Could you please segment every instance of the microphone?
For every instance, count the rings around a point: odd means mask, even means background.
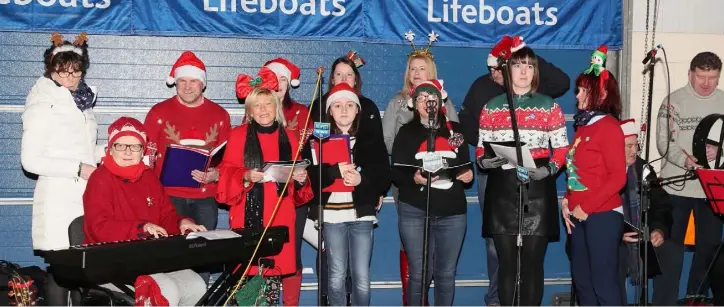
[[[435,123],[437,108],[438,103],[436,99],[432,98],[428,98],[426,105],[426,110],[428,114],[428,119],[430,132],[427,145],[427,152],[434,152],[435,150],[434,145],[434,141],[435,135],[433,131],[435,130]]]
[[[643,61],[642,60],[642,64],[646,65],[648,62],[655,58],[658,50],[659,49],[663,48],[664,47],[660,44],[656,46],[651,50],[647,53]]]

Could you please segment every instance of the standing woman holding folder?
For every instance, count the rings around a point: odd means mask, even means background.
[[[352,290],[350,288],[352,306],[367,306],[370,302],[370,265],[373,241],[373,229],[376,222],[376,207],[379,201],[378,196],[389,187],[389,162],[382,134],[369,131],[363,134],[358,133],[361,114],[360,100],[355,91],[349,84],[342,82],[332,87],[326,102],[327,113],[333,134],[339,135],[322,142],[322,153],[321,164],[318,157],[319,141],[311,141],[306,153],[308,158],[314,162],[310,169],[310,176],[315,197],[311,203],[316,204],[321,201],[324,206],[323,230],[328,272],[328,294],[329,304],[333,306],[347,306],[346,274],[350,265]],[[321,180],[322,191],[317,190]]]
[[[421,302],[421,288],[424,281],[427,290],[434,274],[435,284],[434,306],[452,306],[455,290],[455,276],[459,254],[461,250],[466,229],[466,220],[467,203],[464,191],[473,178],[467,146],[464,142],[459,125],[447,118],[446,107],[440,105],[447,94],[442,89],[442,81],[430,80],[420,84],[413,90],[412,99],[409,103],[414,105],[413,121],[401,127],[395,140],[392,152],[392,160],[394,164],[402,164],[406,166],[395,165],[392,169],[392,180],[399,189],[398,216],[398,226],[403,245],[408,257],[410,273],[409,286],[405,295],[409,299],[408,303],[413,306],[426,305]],[[427,141],[430,131],[427,104],[430,100],[436,103],[435,149],[444,159],[446,168],[441,171],[439,175],[432,178],[430,194],[430,209],[429,256],[427,280],[422,281],[423,243],[425,212],[427,201],[426,176],[417,166],[421,165],[422,156],[427,150]]]
[[[265,162],[293,160],[300,146],[298,137],[293,133],[285,129],[285,121],[280,100],[273,91],[277,85],[276,79],[270,79],[265,72],[261,77],[261,82],[249,82],[252,78],[239,78],[243,84],[237,83],[237,95],[241,98],[246,98],[245,107],[247,122],[231,131],[221,164],[217,200],[230,206],[229,216],[231,228],[247,228],[260,229],[269,225],[289,227],[289,238],[295,238],[295,206],[308,201],[313,197],[306,171],[295,172],[284,191],[285,183],[265,181],[263,173],[259,171]],[[264,267],[262,273],[267,284],[265,295],[268,305],[278,305],[282,278],[296,274],[295,242],[291,240],[284,244],[281,254],[269,258],[274,262],[273,267]],[[249,275],[257,274],[259,268],[255,266],[250,270]],[[272,215],[278,203],[279,209],[272,220]],[[288,305],[286,297],[284,303]]]
[[[603,45],[592,54],[592,66],[577,78],[576,83],[578,106],[578,113],[574,116],[576,131],[573,144],[567,155],[567,192],[561,204],[562,213],[571,242],[571,271],[576,292],[582,306],[618,306],[623,304],[621,280],[619,274],[619,248],[622,240],[624,224],[624,210],[619,193],[625,185],[627,179],[624,135],[619,124],[619,118],[622,106],[618,86],[615,78],[604,67],[606,55]]]
[[[544,282],[544,258],[549,241],[557,241],[559,234],[558,206],[555,182],[555,175],[564,164],[568,141],[564,115],[559,105],[551,98],[536,92],[539,81],[537,56],[530,47],[523,47],[512,53],[508,64],[518,129],[520,134],[520,141],[528,147],[537,167],[529,169],[530,182],[523,187],[527,191],[523,206],[523,213],[521,265],[520,305],[540,305],[542,299]],[[499,298],[502,305],[512,305],[515,301],[516,278],[518,254],[517,237],[519,230],[518,186],[519,180],[515,169],[502,169],[508,162],[505,158],[499,157],[488,147],[490,143],[503,142],[514,143],[510,109],[506,93],[490,100],[483,108],[480,115],[479,139],[476,156],[480,167],[489,171],[483,214],[483,237],[493,237],[499,260]]]

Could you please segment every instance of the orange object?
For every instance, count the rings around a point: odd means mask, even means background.
[[[687,245],[695,245],[695,222],[694,220],[693,209],[690,215],[688,224],[684,240],[684,244]]]

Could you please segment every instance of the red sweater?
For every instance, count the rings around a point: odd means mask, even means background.
[[[230,117],[226,110],[212,101],[204,98],[204,103],[199,106],[193,108],[183,105],[175,96],[153,106],[147,115],[144,123],[147,133],[149,144],[154,143],[157,149],[156,159],[152,166],[156,173],[160,176],[167,146],[171,144],[188,144],[199,143],[206,147],[213,148],[227,140],[231,128]],[[195,199],[213,197],[215,196],[217,183],[209,183],[198,188],[166,187],[166,193],[170,196]]]
[[[295,135],[300,138],[303,132],[305,122],[307,119],[309,112],[306,106],[302,104],[292,101],[292,102],[289,108],[283,108],[283,112],[287,123],[286,128],[288,130],[294,131]],[[313,127],[313,122],[310,117],[307,128]]]
[[[146,170],[138,181],[134,182],[127,181],[112,174],[105,166],[101,165],[90,177],[83,197],[84,209],[84,220],[85,244],[138,239],[148,236],[143,230],[143,226],[149,222],[162,227],[171,235],[180,233],[179,222],[186,217],[179,216],[167,196],[157,176],[150,170]]]
[[[624,144],[624,137],[618,121],[610,116],[606,116],[593,123],[579,128],[574,137],[574,142],[566,157],[567,189],[566,197],[568,201],[569,210],[573,210],[578,204],[587,214],[610,211],[622,205],[619,193],[626,183],[626,168]]]

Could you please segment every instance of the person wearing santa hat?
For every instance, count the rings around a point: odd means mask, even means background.
[[[581,305],[592,306],[621,306],[623,302],[621,278],[619,272],[619,248],[622,242],[624,225],[624,213],[630,207],[625,207],[619,194],[626,185],[626,158],[624,144],[624,135],[619,123],[619,119],[622,106],[617,82],[612,74],[596,74],[592,69],[582,74],[576,79],[578,113],[574,116],[576,133],[573,138],[574,142],[566,156],[567,191],[560,206],[570,242],[571,272],[576,293]],[[637,218],[633,212],[629,211],[633,223]]]
[[[633,225],[638,229],[642,229],[641,224],[642,219],[640,215],[641,206],[639,190],[642,178],[645,174],[647,182],[656,182],[658,176],[649,165],[644,172],[646,162],[638,156],[638,129],[634,119],[628,119],[620,122],[620,127],[623,132],[627,175],[626,185],[620,193],[625,221]],[[668,194],[661,186],[652,184],[650,188],[649,197],[650,203],[648,215],[648,224],[650,231],[650,239],[653,246],[658,248],[662,245],[669,233],[672,221],[671,210],[671,204],[668,198]],[[619,255],[619,269],[620,283],[622,290],[622,299],[623,305],[628,305],[626,291],[626,278],[631,277],[631,284],[638,285],[638,265],[641,261],[638,242],[640,233],[634,232],[624,232]],[[649,254],[649,261],[653,261],[655,255]]]
[[[477,146],[479,127],[479,116],[484,105],[493,98],[505,93],[503,74],[497,59],[507,57],[514,51],[526,46],[521,36],[510,36],[506,35],[493,47],[487,58],[488,73],[479,77],[473,82],[464,98],[463,104],[458,114],[465,139],[470,145]],[[540,77],[540,83],[537,91],[554,99],[562,96],[570,89],[570,77],[559,68],[548,62],[541,56],[537,55]],[[487,292],[484,299],[487,306],[499,305],[497,278],[498,265],[497,254],[492,238],[485,238],[487,271],[490,281]],[[487,173],[478,167],[477,178],[478,197],[481,213],[484,207],[485,189],[487,181]]]
[[[375,212],[379,202],[377,197],[389,188],[389,161],[382,134],[360,133],[361,114],[361,104],[355,90],[348,83],[342,82],[333,87],[328,94],[325,108],[330,124],[332,134],[337,135],[348,136],[352,163],[325,163],[324,153],[321,164],[313,149],[319,142],[312,139],[304,157],[314,162],[309,171],[315,197],[309,203],[314,205],[320,203],[325,204],[323,224],[324,244],[327,257],[328,294],[329,306],[347,306],[347,292],[351,293],[351,306],[368,306],[370,302],[370,263],[372,255],[373,230],[377,221]],[[338,190],[330,186],[341,180],[344,186],[353,187],[352,192],[346,189]],[[346,279],[348,270],[351,274],[351,288],[347,289]],[[311,218],[320,223],[315,213]],[[321,184],[323,190],[316,189]]]
[[[425,81],[437,79],[437,69],[434,57],[429,47],[437,38],[433,32],[429,37],[431,38],[427,48],[415,48],[413,44],[413,51],[407,55],[407,59],[403,79],[403,87],[387,104],[382,121],[383,132],[388,153],[392,154],[392,148],[398,132],[401,126],[413,120],[414,108],[414,104],[410,103],[412,92],[416,86]],[[399,254],[400,268],[400,276],[402,285],[403,297],[403,305],[407,305],[407,285],[409,277],[408,260],[405,251],[401,249]],[[447,117],[454,122],[459,122],[458,116],[453,101],[448,97],[443,100],[446,109],[450,111]],[[398,201],[398,193],[397,188],[394,184],[391,188],[392,195],[396,204]]]
[[[83,196],[84,217],[83,226],[85,237],[84,244],[94,244],[98,243],[140,239],[150,237],[162,237],[206,230],[204,226],[198,225],[191,219],[178,214],[167,196],[159,179],[142,160],[147,145],[146,132],[142,123],[134,118],[121,117],[108,127],[109,145],[101,165],[89,178],[87,188]],[[189,269],[138,277],[135,284],[136,303],[142,305],[150,304],[156,306],[182,306],[193,305],[206,293],[206,285],[200,275]]]
[[[275,93],[276,79],[260,76],[261,85],[255,81],[253,90],[248,95],[242,95],[245,100],[245,109],[246,123],[232,129],[220,167],[219,187],[216,196],[217,200],[230,206],[229,219],[231,228],[259,229],[268,226],[284,226],[288,228],[290,241],[285,243],[280,254],[270,257],[275,266],[261,268],[267,286],[264,295],[267,305],[278,305],[282,278],[295,275],[297,271],[295,232],[296,206],[308,202],[314,196],[305,170],[292,173],[292,179],[284,190],[285,183],[264,180],[264,173],[259,171],[265,162],[280,161],[301,160],[302,155],[298,136],[290,130],[285,129],[286,122],[280,99]],[[254,265],[249,272],[249,277],[259,273],[259,266]],[[283,302],[286,306],[293,299],[284,294]],[[239,94],[240,84],[236,86]]]
[[[360,68],[365,65],[365,60],[355,51],[349,51],[347,54],[336,59],[332,63],[328,79],[328,92],[321,96],[321,101],[326,101],[332,88],[341,83],[346,83],[353,88],[359,100],[360,104],[359,125],[357,134],[362,135],[366,134],[379,135],[383,134],[380,112],[375,102],[362,94],[362,88],[363,82]],[[320,106],[323,110],[325,105],[317,98],[310,106],[311,117],[316,122],[320,121]],[[304,235],[305,239],[316,248],[317,236],[314,231],[307,231]],[[326,297],[326,285],[327,279],[325,274],[326,270],[326,261],[323,260],[323,266],[320,270],[323,272],[321,283],[324,290],[323,299]],[[378,212],[381,208],[386,190],[379,195],[377,210]],[[317,212],[313,207],[304,207],[311,208],[309,211],[310,219],[315,219]],[[330,122],[326,113],[321,113],[321,122]],[[351,280],[348,279],[348,285],[351,285]],[[322,259],[327,259],[324,254]],[[325,302],[320,302],[320,306]],[[309,224],[306,228],[310,229]]]
[[[153,106],[146,116],[144,124],[148,132],[149,164],[159,176],[162,171],[167,146],[173,144],[196,146],[211,149],[220,145],[226,141],[231,128],[229,113],[222,107],[204,96],[207,84],[206,66],[192,51],[184,51],[172,67],[166,82],[167,86],[175,86],[176,95]],[[179,187],[165,187],[166,191],[179,214],[190,217],[210,230],[216,229],[218,216],[218,205],[214,197],[216,192],[219,173],[214,167],[207,170],[193,170],[190,176],[201,184],[199,188]],[[204,278],[208,281],[208,274],[203,274]]]
[[[543,294],[544,262],[545,252],[549,241],[558,241],[559,232],[557,200],[555,185],[555,176],[565,163],[565,154],[568,148],[568,141],[564,115],[560,106],[553,99],[538,92],[537,87],[540,81],[536,54],[528,47],[524,47],[510,54],[509,66],[515,109],[522,143],[527,144],[536,167],[527,167],[531,181],[527,184],[527,200],[523,205],[522,220],[522,282],[518,289],[522,305],[539,305]],[[478,165],[487,171],[489,178],[486,186],[483,216],[483,237],[493,239],[499,260],[498,282],[501,305],[512,305],[515,299],[518,251],[517,238],[519,233],[518,186],[520,181],[515,169],[501,168],[509,162],[489,148],[491,143],[514,142],[514,136],[506,94],[501,94],[486,103],[481,112],[479,138],[476,156]]]
[[[467,225],[467,203],[464,191],[473,179],[472,165],[469,159],[468,149],[460,132],[458,124],[449,120],[446,108],[442,103],[447,94],[442,87],[442,81],[434,79],[421,82],[412,90],[411,97],[414,101],[413,120],[401,127],[395,139],[392,151],[392,180],[399,189],[398,216],[398,227],[409,263],[410,275],[407,290],[408,304],[415,306],[425,305],[421,290],[424,281],[427,290],[433,277],[435,281],[434,294],[435,306],[449,306],[453,304],[457,263]],[[433,128],[435,132],[434,152],[442,158],[445,167],[431,178],[430,203],[430,217],[429,242],[432,256],[428,261],[427,280],[422,281],[423,245],[424,222],[426,214],[425,210],[427,202],[427,176],[421,169],[423,157],[428,153],[429,124],[428,103],[432,103],[435,110]]]

